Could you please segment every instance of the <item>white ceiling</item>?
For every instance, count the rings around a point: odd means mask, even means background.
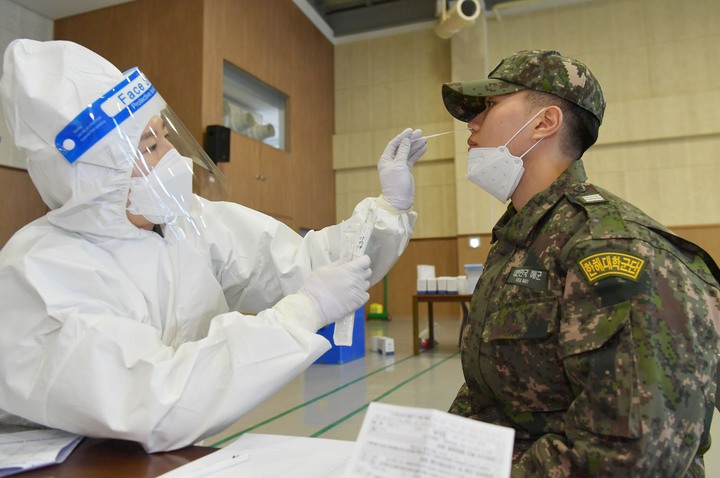
[[[435,23],[438,9],[443,4],[442,0],[292,0],[331,42],[335,43],[343,39],[350,40],[377,33],[388,33],[397,29],[420,27],[426,27]],[[136,0],[9,0],[51,20],[55,20],[116,5],[131,2]],[[593,0],[479,0],[485,16],[500,17],[501,11],[503,16],[539,9],[558,7]],[[445,0],[449,6],[453,0]]]
[[[13,2],[37,13],[51,20],[56,20],[62,18],[100,9],[119,4],[126,3],[135,0],[10,0]]]

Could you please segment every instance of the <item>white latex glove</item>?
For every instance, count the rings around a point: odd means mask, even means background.
[[[344,262],[335,262],[315,269],[298,292],[310,298],[318,310],[321,322],[321,327],[327,325],[345,317],[356,310],[366,302],[369,298],[368,290],[371,273],[370,267],[371,263],[369,256],[364,255],[350,261]]]
[[[427,138],[422,138],[422,131],[418,129],[414,130],[407,128],[388,143],[378,163],[378,169],[382,190],[382,196],[389,205],[398,210],[406,210],[411,208],[414,200],[414,181],[411,170],[413,166],[426,151]]]

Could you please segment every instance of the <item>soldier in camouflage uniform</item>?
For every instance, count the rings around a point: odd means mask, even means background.
[[[493,245],[473,297],[469,319],[462,336],[462,363],[465,381],[450,409],[452,413],[515,429],[513,476],[586,477],[665,477],[704,476],[703,455],[708,449],[715,388],[720,308],[717,266],[701,248],[680,238],[630,204],[607,191],[588,183],[580,156],[596,139],[606,105],[598,82],[584,64],[553,51],[523,51],[503,60],[486,80],[443,85],[442,96],[448,111],[456,118],[469,123],[469,148],[502,146],[515,131],[517,135],[507,146],[514,157],[532,148],[523,158],[525,172],[511,195],[512,201],[492,232]]]

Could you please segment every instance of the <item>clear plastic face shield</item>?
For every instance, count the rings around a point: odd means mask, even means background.
[[[126,78],[85,109],[57,135],[55,143],[58,150],[70,163],[83,162],[131,172],[127,209],[129,220],[139,227],[150,229],[155,225],[163,225],[166,232],[170,229],[176,236],[183,237],[188,233],[201,234],[204,229],[201,204],[193,194],[212,200],[226,200],[229,196],[229,185],[226,179],[145,76],[136,68],[123,73]]]

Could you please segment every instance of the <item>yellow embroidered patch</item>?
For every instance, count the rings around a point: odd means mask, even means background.
[[[613,276],[624,277],[636,281],[645,263],[644,259],[629,254],[617,252],[604,252],[589,256],[579,261],[579,265],[590,284],[603,278]]]

